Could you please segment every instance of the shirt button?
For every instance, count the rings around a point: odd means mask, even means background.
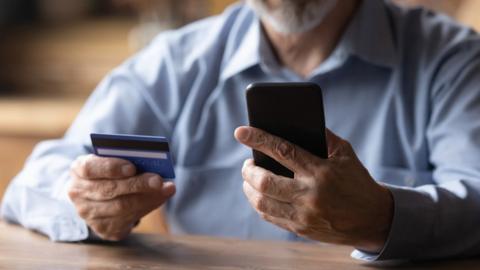
[[[406,186],[408,186],[413,187],[415,183],[415,179],[413,177],[409,176],[405,178],[405,182]]]

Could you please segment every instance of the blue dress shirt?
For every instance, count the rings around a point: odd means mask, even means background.
[[[43,142],[36,147],[25,167],[9,186],[1,208],[3,218],[46,234],[54,241],[74,241],[88,238],[88,227],[77,214],[67,195],[70,163],[78,156],[89,153],[91,149],[89,136],[90,132],[160,135],[169,137],[175,162],[177,193],[167,204],[168,219],[172,232],[260,239],[301,240],[296,236],[261,219],[248,203],[242,191],[241,164],[252,155],[250,150],[235,141],[232,134],[237,126],[248,124],[245,102],[245,88],[249,83],[263,81],[313,81],[323,87],[327,127],[352,143],[360,159],[376,180],[387,185],[394,197],[394,216],[387,242],[380,254],[369,254],[356,250],[352,256],[372,260],[466,256],[480,253],[480,38],[476,33],[444,16],[421,9],[406,9],[378,0],[364,0],[349,24],[333,53],[305,80],[279,65],[266,40],[257,17],[248,7],[238,4],[229,8],[221,15],[200,21],[175,31],[162,33],[146,48],[111,72],[93,93],[65,136],[61,139]]]

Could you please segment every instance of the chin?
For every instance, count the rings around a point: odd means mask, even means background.
[[[267,0],[246,0],[247,5],[251,7],[257,15],[270,25],[272,26],[275,31],[286,34],[306,32],[321,24],[337,4],[338,0],[308,0],[304,1],[292,0],[280,0],[279,4],[273,8],[270,5]]]

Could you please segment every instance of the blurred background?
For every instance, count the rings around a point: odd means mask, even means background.
[[[198,19],[222,12],[224,8],[235,1],[231,0],[0,0],[0,200],[6,186],[11,179],[21,168],[25,159],[38,141],[62,136],[88,96],[105,74],[125,59],[143,47],[159,32],[178,27]],[[402,5],[423,5],[451,16],[479,31],[480,27],[480,0],[396,0]],[[166,228],[159,217],[160,211],[144,219],[137,230],[145,232],[165,232]]]

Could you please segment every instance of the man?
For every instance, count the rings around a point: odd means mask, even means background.
[[[198,22],[179,30],[162,34],[147,48],[108,75],[93,94],[63,139],[41,143],[35,150],[24,169],[8,188],[2,207],[3,217],[44,233],[55,241],[76,241],[96,237],[108,240],[123,239],[145,214],[165,203],[172,232],[264,239],[310,240],[355,246],[354,257],[372,260],[435,258],[472,255],[480,253],[480,90],[480,39],[476,34],[444,17],[421,9],[407,10],[379,0],[347,1],[325,0],[250,0],[226,10],[223,15]],[[287,142],[257,129],[246,127],[245,86],[255,81],[314,81],[323,87],[325,104],[329,158],[322,160]],[[174,182],[163,182],[159,175],[136,173],[133,165],[124,160],[87,155],[91,152],[89,137],[91,132],[163,135],[171,138],[177,176]],[[295,179],[280,177],[253,164],[250,147],[259,150],[271,156],[295,172]]]

